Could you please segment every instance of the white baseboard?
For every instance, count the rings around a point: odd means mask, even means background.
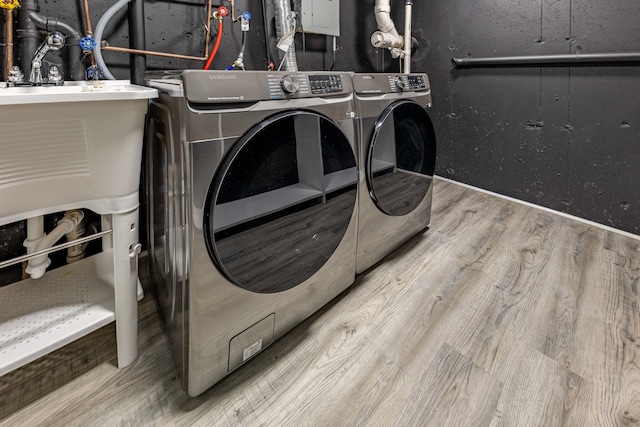
[[[446,178],[440,176],[436,176],[437,179],[487,194],[521,204],[530,207],[577,221],[593,227],[599,228],[604,230],[622,235],[636,240],[640,240],[640,235],[638,235],[621,230],[582,218],[558,211],[518,199],[514,198],[490,191],[476,187],[456,181]]]

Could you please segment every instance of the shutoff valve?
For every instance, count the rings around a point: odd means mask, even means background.
[[[92,37],[86,37],[80,38],[79,44],[81,48],[84,52],[88,52],[92,51],[96,48],[97,44],[96,40]]]
[[[227,7],[223,6],[219,6],[213,16],[216,19],[220,21],[229,14],[229,10]]]
[[[241,15],[241,30],[245,32],[250,30],[249,29],[249,23],[252,17],[251,13],[248,11],[244,11]]]

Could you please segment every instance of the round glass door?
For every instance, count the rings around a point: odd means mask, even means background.
[[[367,154],[366,179],[369,193],[377,207],[384,213],[394,216],[406,215],[418,207],[430,188],[434,174],[436,151],[435,135],[432,123],[424,108],[412,101],[400,101],[388,106],[375,123]]]
[[[356,188],[357,174],[354,152],[348,139],[337,124],[322,115],[307,111],[286,111],[278,114],[256,125],[237,142],[224,159],[210,186],[205,207],[204,231],[210,257],[218,268],[234,284],[254,292],[271,293],[283,291],[299,285],[316,273],[329,259],[341,242],[350,223],[356,202]]]

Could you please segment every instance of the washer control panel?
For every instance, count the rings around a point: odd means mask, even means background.
[[[312,94],[334,93],[343,91],[342,79],[340,75],[310,75],[309,80]]]
[[[263,76],[267,78],[263,81],[267,83],[269,94],[268,99],[284,99],[294,97],[303,97],[311,92],[307,81],[304,75],[297,73],[293,74],[283,73],[269,73]]]
[[[270,73],[266,75],[269,89],[269,99],[284,99],[299,98],[348,93],[351,89],[350,85],[346,83],[344,79],[348,79],[348,75],[336,73],[322,72],[310,74],[310,73],[281,73]]]
[[[345,72],[317,72],[309,73],[305,72],[269,71],[219,71],[185,70],[180,74],[185,96],[188,102],[201,108],[208,108],[212,105],[255,102],[263,100],[284,100],[330,96],[349,95],[354,91],[351,83],[350,74]]]
[[[298,79],[294,76],[289,75],[285,75],[280,81],[280,85],[283,91],[287,94],[293,94],[297,93],[300,89],[300,84]]]

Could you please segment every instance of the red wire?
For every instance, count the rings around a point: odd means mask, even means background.
[[[206,63],[204,67],[204,70],[208,70],[210,67],[219,47],[221,40],[222,36],[223,24],[221,19],[219,22],[218,28],[218,32],[214,46],[211,53],[208,58]]]

